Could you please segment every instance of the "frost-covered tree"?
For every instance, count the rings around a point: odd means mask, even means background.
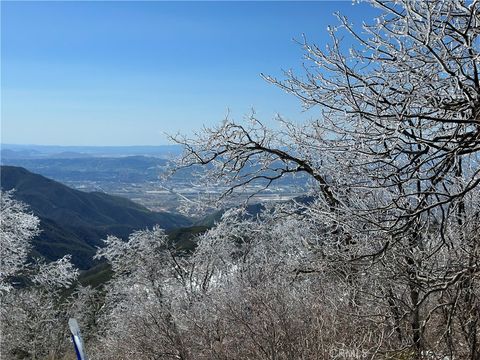
[[[418,1],[402,0],[370,0],[382,12],[373,24],[364,24],[360,29],[339,14],[339,26],[329,28],[331,43],[325,48],[304,41],[305,58],[304,73],[285,72],[283,80],[268,76],[263,78],[300,99],[306,108],[315,108],[321,113],[318,118],[303,124],[279,118],[280,128],[269,128],[253,115],[244,124],[227,118],[219,127],[206,129],[194,139],[176,138],[186,148],[179,167],[204,166],[203,179],[206,184],[222,185],[226,189],[220,200],[256,182],[266,186],[289,174],[308,174],[312,180],[312,194],[317,198],[304,212],[309,221],[320,224],[317,234],[323,244],[317,248],[318,260],[306,260],[307,267],[322,276],[323,263],[338,271],[354,291],[349,299],[352,304],[378,304],[364,315],[373,320],[383,316],[383,324],[390,324],[392,332],[378,351],[411,351],[417,358],[427,351],[473,358],[480,357],[478,295],[478,205],[476,198],[480,181],[480,82],[479,75],[480,41],[480,2],[455,0]],[[349,37],[353,46],[345,46],[344,37]],[[352,314],[361,307],[352,305]]]
[[[30,240],[39,233],[39,219],[35,216],[27,212],[27,206],[21,202],[14,199],[12,192],[2,192],[0,194],[1,213],[0,220],[0,292],[8,291],[11,287],[9,279],[20,271],[25,267],[28,254],[30,250]]]
[[[49,358],[58,358],[71,348],[67,323],[68,319],[70,300],[64,297],[63,293],[65,289],[69,287],[78,275],[78,271],[72,266],[69,255],[58,260],[47,264],[40,263],[29,267],[30,276],[25,280],[33,283],[12,290],[1,297],[2,307],[0,311],[0,325],[2,334],[0,352],[1,356],[9,359],[24,358],[38,359]]]
[[[175,251],[162,229],[156,227],[152,230],[138,231],[130,235],[128,242],[110,235],[105,241],[105,247],[98,250],[96,258],[104,258],[111,264],[114,274],[106,289],[105,305],[100,320],[98,352],[103,359],[133,358],[141,359],[154,358],[167,358],[184,359],[188,358],[188,350],[184,345],[173,309],[174,304],[183,300],[187,284],[185,262]]]
[[[303,322],[304,316],[297,316],[300,307],[296,300],[302,300],[303,294],[283,276],[285,267],[291,270],[297,266],[300,242],[286,241],[283,248],[263,239],[273,240],[273,232],[278,236],[284,235],[278,229],[268,228],[267,223],[242,218],[243,213],[227,212],[219,225],[201,237],[197,251],[191,256],[186,257],[173,248],[162,230],[134,232],[127,243],[112,237],[106,239],[106,248],[99,250],[98,256],[105,257],[111,264],[115,274],[107,289],[105,306],[96,354],[103,358],[132,358],[143,359],[156,358],[177,359],[268,358],[275,352],[299,352],[302,346],[300,338],[295,337],[295,326]],[[277,316],[287,322],[275,328],[265,329],[272,320],[268,318],[277,307],[281,313]],[[279,302],[286,308],[282,309],[276,304],[265,305],[263,296],[268,293],[272,300]],[[277,337],[274,333],[284,328],[290,334]],[[289,337],[289,342],[280,345],[274,343]],[[262,294],[251,291],[256,286],[260,286]],[[257,331],[266,339],[256,339]],[[259,321],[251,311],[258,311]],[[295,234],[303,231],[298,228]],[[301,351],[313,351],[308,348]],[[295,288],[295,296],[291,290]]]
[[[65,353],[67,345],[69,348],[67,326],[69,301],[61,297],[65,288],[70,287],[79,274],[72,264],[69,255],[50,263],[44,263],[39,260],[27,262],[31,247],[30,242],[33,237],[39,233],[39,218],[27,212],[27,206],[13,198],[13,192],[1,192],[1,224],[0,239],[1,243],[0,312],[0,357],[8,359],[23,358],[37,359],[50,357],[55,358]],[[20,278],[19,285],[12,284],[12,277]]]
[[[127,243],[114,238],[108,238],[106,247],[99,251],[99,256],[105,256],[116,273],[107,287],[106,299],[94,355],[103,358],[127,358],[147,359],[159,357],[169,359],[267,359],[328,358],[344,348],[362,355],[369,351],[373,354],[391,330],[387,324],[372,325],[367,317],[362,320],[350,313],[352,309],[349,300],[358,289],[352,288],[335,267],[318,259],[320,240],[317,223],[308,221],[295,205],[286,204],[268,210],[257,218],[250,216],[243,210],[228,210],[216,226],[198,238],[198,246],[192,255],[186,257],[178,253],[168,243],[163,232],[159,230],[136,232]],[[371,303],[360,309],[374,311],[376,304]],[[363,280],[365,288],[370,284],[371,277]]]
[[[244,124],[227,119],[220,127],[207,129],[194,139],[175,138],[187,149],[178,166],[210,165],[204,175],[205,181],[226,184],[226,195],[252,182],[263,180],[267,185],[281,177],[293,173],[308,173],[317,184],[317,189],[326,209],[339,216],[344,213],[381,230],[404,230],[425,213],[444,204],[457,203],[465,193],[479,184],[479,86],[478,69],[479,45],[479,1],[376,1],[372,3],[384,11],[374,25],[364,25],[361,31],[356,31],[346,18],[339,16],[341,25],[330,29],[332,42],[325,50],[305,42],[306,72],[302,77],[287,71],[285,81],[266,76],[267,80],[300,98],[306,108],[316,107],[322,112],[319,118],[305,124],[279,119],[284,128],[280,130],[269,129],[253,116]],[[355,43],[350,49],[343,46],[338,33],[349,33]]]

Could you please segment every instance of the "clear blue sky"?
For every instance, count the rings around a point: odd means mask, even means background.
[[[221,121],[229,108],[233,118],[240,119],[254,107],[261,119],[272,119],[276,113],[298,120],[315,115],[302,113],[299,101],[261,79],[259,74],[281,75],[281,69],[298,68],[302,62],[302,50],[292,39],[300,39],[302,32],[321,46],[327,43],[326,26],[337,23],[333,13],[340,10],[355,22],[371,21],[373,14],[366,4],[352,5],[352,1],[282,2],[10,2],[1,1],[1,87],[2,143],[26,144],[87,145],[160,145],[168,142],[163,133],[183,132],[188,134],[204,125],[212,125]]]

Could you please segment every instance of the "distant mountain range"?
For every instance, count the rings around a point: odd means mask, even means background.
[[[40,218],[42,233],[33,240],[34,254],[42,256],[48,260],[54,260],[66,254],[72,254],[72,260],[81,269],[86,269],[94,265],[92,257],[96,251],[96,247],[102,245],[101,240],[110,234],[125,238],[135,230],[149,228],[156,224],[167,230],[187,227],[192,225],[189,219],[180,215],[163,212],[153,212],[142,206],[127,199],[98,192],[84,192],[72,189],[62,184],[37,174],[32,173],[21,167],[9,166],[0,166],[1,188],[7,190],[15,189],[14,197],[28,204],[32,212]]]
[[[170,158],[181,153],[182,149],[180,145],[141,146],[69,146],[47,145],[29,145],[7,144],[2,143],[0,146],[0,154],[2,158],[12,157],[17,158],[44,158],[49,157],[51,158],[68,156],[72,158],[82,157],[86,155],[95,156],[115,157],[133,155],[140,155],[166,158]]]

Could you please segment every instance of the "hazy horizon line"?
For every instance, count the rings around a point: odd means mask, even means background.
[[[27,146],[44,147],[101,147],[105,148],[126,147],[154,147],[177,146],[182,146],[179,144],[154,144],[156,145],[150,144],[144,145],[140,144],[132,145],[83,145],[79,144],[71,145],[47,144],[36,144],[30,143],[26,144],[16,143],[6,143],[0,142],[0,147],[8,146],[29,147]]]

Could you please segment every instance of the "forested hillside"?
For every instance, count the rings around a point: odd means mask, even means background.
[[[0,170],[1,178],[1,186],[4,191],[15,189],[13,197],[28,205],[30,210],[40,219],[40,234],[33,241],[35,253],[49,260],[55,260],[67,254],[72,254],[72,262],[80,268],[85,269],[92,265],[96,247],[102,245],[102,240],[108,235],[114,235],[126,238],[134,230],[150,228],[157,224],[167,230],[183,227],[191,225],[191,221],[187,218],[177,214],[153,212],[127,199],[98,192],[88,193],[72,189],[55,181],[30,172],[20,167],[2,166]]]

